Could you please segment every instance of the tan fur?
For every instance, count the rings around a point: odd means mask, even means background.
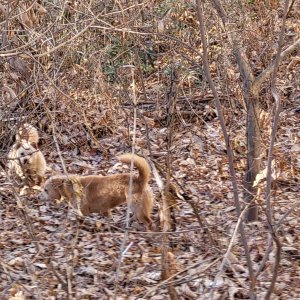
[[[30,144],[31,147],[25,151],[23,149],[23,151],[20,155],[20,162],[28,185],[32,186],[33,185],[41,185],[44,181],[45,174],[46,170],[46,162],[44,156],[40,150],[34,147]]]
[[[106,215],[110,215],[110,210],[115,207],[127,201],[130,174],[128,173],[105,176],[96,176],[98,175],[82,176],[73,175],[65,176],[54,176],[48,179],[45,183],[43,190],[40,194],[40,200],[54,200],[63,197],[67,199],[72,205],[77,208],[78,197],[80,200],[80,209],[83,215],[87,215],[90,213],[102,213]],[[149,229],[152,223],[151,216],[153,204],[153,198],[152,191],[148,183],[150,176],[150,168],[147,162],[144,158],[134,155],[134,164],[139,172],[139,176],[133,176],[132,195],[132,199],[131,208],[137,220],[144,223]],[[119,160],[125,163],[130,163],[131,159],[131,154],[124,154],[119,157]]]
[[[8,174],[10,178],[14,178],[18,183],[21,183],[25,178],[18,156],[17,151],[20,146],[20,144],[17,144],[17,143],[13,145],[8,154],[8,164],[7,162],[8,170]]]
[[[16,143],[12,147],[8,155],[8,173],[10,177],[15,179],[19,183],[24,183],[30,186],[36,185],[40,185],[44,182],[44,178],[46,170],[46,162],[44,156],[37,146],[39,139],[38,132],[33,126],[28,124],[24,124],[19,130],[16,136]]]
[[[143,193],[141,194],[133,194],[132,196],[132,200],[131,209],[136,219],[140,222],[146,224],[149,229],[151,229],[152,221],[151,216],[153,208],[153,194],[152,190],[150,186],[147,186]]]

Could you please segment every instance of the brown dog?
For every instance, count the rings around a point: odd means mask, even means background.
[[[128,200],[128,196],[130,173],[125,173],[106,176],[99,176],[95,175],[85,176],[78,176],[74,175],[64,176],[53,176],[46,181],[43,190],[39,196],[41,200],[54,200],[63,197],[69,201],[74,208],[79,208],[83,215],[95,212],[110,215],[110,210]],[[151,216],[153,205],[153,198],[152,191],[148,183],[151,171],[147,162],[144,158],[134,155],[134,164],[139,172],[139,176],[133,176],[132,187],[132,201],[130,205],[136,219],[145,224],[147,228],[151,228]],[[130,154],[124,154],[117,158],[122,162],[130,164],[132,155]]]
[[[29,124],[23,124],[20,128],[16,136],[16,143],[12,147],[8,154],[8,173],[10,177],[16,179],[18,183],[24,183],[30,186],[43,184],[44,180],[44,176],[46,171],[46,162],[43,154],[38,148],[37,144],[39,140],[38,132],[37,132],[36,128]]]

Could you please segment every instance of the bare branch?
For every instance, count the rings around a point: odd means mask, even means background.
[[[237,35],[236,34],[237,31],[231,28],[232,26],[229,22],[229,20],[225,10],[219,0],[212,0],[212,2],[219,15],[222,20],[224,26],[227,33],[228,39],[232,46],[233,52],[237,61],[243,81],[244,85],[248,91],[250,89],[255,78],[253,74],[253,72],[246,56],[242,51],[242,47],[239,46],[239,39]]]
[[[275,66],[275,61],[273,61],[255,80],[253,83],[252,89],[256,94],[263,83],[271,74],[274,70]],[[280,50],[280,54],[279,61],[278,63],[286,57],[291,54],[297,49],[300,48],[300,39],[297,40],[285,50],[281,52]]]
[[[288,10],[287,15],[288,16],[292,9],[295,2],[295,0],[292,0],[292,1],[290,5]]]

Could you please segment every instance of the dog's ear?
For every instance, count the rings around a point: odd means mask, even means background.
[[[5,164],[1,158],[0,161],[0,165],[3,170],[4,170],[6,165]]]
[[[35,143],[31,143],[31,144],[33,147],[33,149],[34,147],[37,151],[38,147],[37,143],[33,142]]]
[[[63,181],[57,178],[52,178],[49,183],[48,186],[48,191],[52,190],[55,193],[59,195],[59,198],[64,197],[63,185]],[[45,185],[44,186],[45,188]]]
[[[19,149],[22,145],[23,144],[19,141],[18,140],[15,144],[15,149]]]
[[[61,189],[62,195],[66,197],[68,200],[69,202],[73,197],[72,198],[73,194],[73,191],[72,184],[71,180],[67,179],[66,180],[62,182]]]

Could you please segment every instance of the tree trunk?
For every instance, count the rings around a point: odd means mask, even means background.
[[[247,101],[247,150],[248,148],[247,157],[247,167],[244,185],[245,190],[244,193],[244,199],[246,203],[250,203],[246,216],[248,222],[252,221],[256,221],[258,218],[258,207],[254,200],[257,192],[257,188],[253,187],[253,184],[257,175],[260,171],[262,148],[261,141],[261,137],[259,125],[259,114],[260,110],[259,105],[259,97],[249,97]]]

